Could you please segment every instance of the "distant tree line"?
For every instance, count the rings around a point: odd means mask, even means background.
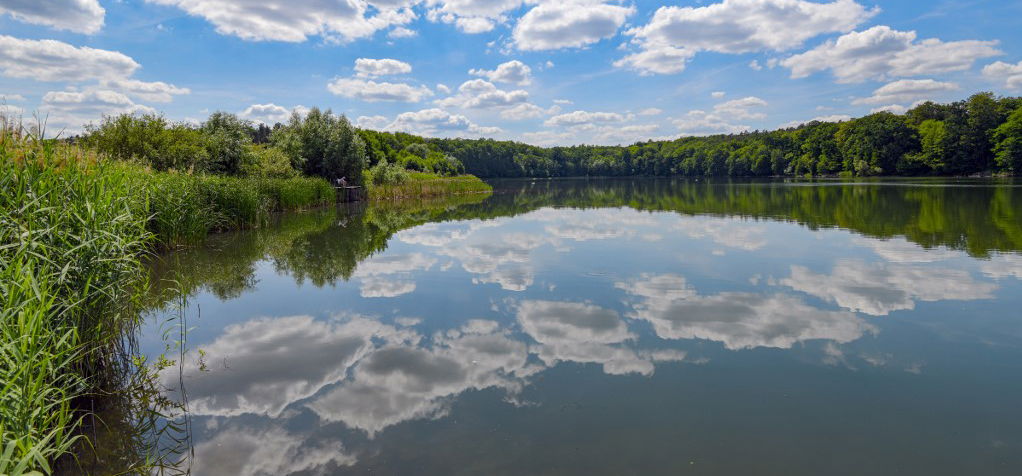
[[[510,141],[450,139],[428,139],[429,146],[460,159],[468,173],[488,177],[617,176],[638,175],[667,176],[777,176],[966,175],[983,173],[1022,174],[1022,97],[997,98],[992,93],[979,93],[966,100],[945,104],[927,102],[914,107],[902,115],[881,112],[843,122],[812,122],[786,129],[641,142],[626,146],[579,146],[543,148]],[[403,135],[393,134],[399,143],[406,140]]]
[[[626,146],[603,146],[585,145],[544,148],[517,142],[486,139],[428,139],[408,134],[361,131],[370,147],[370,154],[390,157],[414,144],[425,144],[432,150],[455,157],[464,165],[465,172],[485,177],[630,176],[779,176],[966,175],[983,173],[1022,174],[1022,97],[999,98],[990,93],[979,93],[966,100],[945,104],[929,102],[918,105],[901,115],[881,112],[843,122],[810,122],[793,128],[701,137],[686,137],[668,141],[645,141]]]
[[[216,112],[200,125],[173,124],[155,115],[125,115],[105,118],[98,126],[90,126],[83,141],[120,158],[138,160],[160,169],[183,169],[222,174],[276,176],[302,173],[333,179],[343,177],[356,184],[366,177],[398,176],[393,171],[409,170],[448,175],[468,173],[483,177],[634,176],[822,176],[1022,174],[1022,98],[979,93],[965,100],[944,104],[925,102],[900,115],[884,111],[838,123],[817,121],[786,129],[641,142],[626,146],[598,146],[540,147],[517,142],[486,139],[433,139],[400,132],[382,132],[354,128],[347,118],[314,108],[304,115],[294,114],[286,124],[253,124],[228,113]],[[371,167],[376,173],[362,174]]]

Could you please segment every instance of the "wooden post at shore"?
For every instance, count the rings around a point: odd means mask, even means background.
[[[357,186],[334,186],[337,193],[337,202],[349,202],[362,201],[366,199],[366,191],[363,187]]]

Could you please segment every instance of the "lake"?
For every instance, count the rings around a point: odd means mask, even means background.
[[[799,181],[723,182],[659,179],[494,181],[495,193],[442,200],[345,206],[281,216],[267,229],[217,235],[198,247],[165,255],[154,264],[155,296],[173,301],[176,289],[185,290],[187,348],[182,367],[167,368],[161,378],[173,400],[187,395],[193,475],[374,474],[692,474],[705,475],[1022,474],[1022,187],[1006,181]],[[180,315],[169,309],[154,313],[138,342],[153,357],[165,350],[168,320]]]

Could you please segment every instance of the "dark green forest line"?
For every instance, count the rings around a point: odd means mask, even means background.
[[[360,130],[371,165],[385,161],[419,167],[415,155],[449,156],[457,160],[465,172],[481,177],[657,176],[679,175],[724,177],[787,176],[964,176],[978,174],[1018,175],[1022,170],[1022,97],[997,97],[990,93],[979,93],[965,100],[944,104],[928,102],[915,106],[903,115],[881,112],[839,123],[813,122],[786,129],[641,142],[626,146],[604,146],[584,145],[545,148],[517,142],[486,139],[435,139],[400,133]],[[256,134],[268,138],[274,128],[259,126]],[[429,152],[419,150],[425,144]]]

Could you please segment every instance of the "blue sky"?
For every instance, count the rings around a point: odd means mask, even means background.
[[[242,0],[0,0],[0,92],[8,112],[47,115],[50,132],[72,133],[105,114],[158,111],[178,121],[201,121],[213,110],[227,110],[254,121],[274,122],[310,106],[330,108],[364,127],[450,137],[495,137],[543,145],[584,143],[617,144],[641,140],[780,127],[816,118],[839,120],[881,109],[899,112],[921,100],[953,101],[985,89],[1003,95],[1022,95],[1022,1],[719,0],[666,2],[578,0],[422,0]]]

